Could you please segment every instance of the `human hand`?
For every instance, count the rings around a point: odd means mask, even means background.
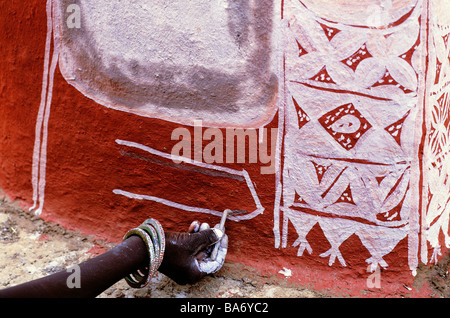
[[[159,271],[181,285],[195,283],[207,275],[217,272],[223,265],[227,253],[228,243],[228,236],[218,229],[218,224],[215,228],[211,229],[209,225],[205,223],[201,224],[195,220],[190,226],[187,233],[171,232],[165,232],[165,236],[166,246],[163,260],[158,270]],[[215,244],[221,239],[219,250],[216,260],[211,260],[211,253]]]

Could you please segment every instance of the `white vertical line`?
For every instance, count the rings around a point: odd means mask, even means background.
[[[55,41],[53,54],[52,58],[51,65],[49,80],[49,85],[44,116],[42,138],[42,142],[40,155],[39,168],[39,208],[35,212],[36,215],[40,215],[42,211],[44,203],[45,194],[46,176],[47,152],[48,130],[48,125],[50,113],[52,97],[53,90],[54,76],[56,68],[58,62],[59,52],[59,43]]]
[[[38,191],[39,165],[41,145],[41,139],[42,127],[44,119],[44,114],[46,105],[46,101],[48,82],[49,66],[51,45],[52,35],[52,4],[52,0],[47,0],[46,8],[47,18],[47,32],[45,49],[44,60],[44,64],[42,84],[41,99],[37,117],[36,121],[35,132],[35,140],[33,152],[32,175],[33,199],[33,205],[30,209],[30,211],[35,209],[37,205],[38,199]]]
[[[424,123],[424,114],[426,111],[426,95],[428,91],[427,86],[428,75],[423,72],[423,76],[419,76],[418,88],[418,96],[419,106],[415,121],[416,127],[414,137],[414,145],[413,149],[416,157],[411,161],[411,181],[412,179],[411,196],[412,200],[410,204],[411,207],[409,216],[408,251],[408,265],[414,276],[416,275],[420,254],[421,242],[424,238],[423,233],[420,228],[423,221],[423,217],[426,212],[423,206],[419,206],[419,199],[422,195],[422,201],[426,199],[423,195],[424,187],[419,190],[419,180],[427,181],[423,169],[421,172],[420,165],[421,163],[423,168],[426,153],[422,157],[422,162],[420,163],[418,156],[421,150],[420,147],[422,136],[422,126]],[[427,70],[427,54],[429,30],[428,19],[430,18],[429,13],[429,6],[428,1],[424,1],[421,13],[421,37],[422,59],[423,71]],[[417,6],[421,6],[420,1],[418,1]],[[422,248],[422,253],[427,251]]]
[[[279,248],[281,240],[280,237],[280,216],[281,210],[280,208],[282,192],[283,187],[281,177],[282,172],[281,165],[282,151],[284,128],[286,98],[285,79],[284,61],[285,53],[284,55],[286,45],[285,40],[285,28],[287,28],[286,22],[281,19],[281,11],[285,10],[281,7],[284,1],[278,1],[276,2],[280,9],[280,20],[278,24],[279,31],[278,36],[280,40],[278,40],[278,51],[281,52],[279,60],[279,66],[280,74],[283,74],[282,82],[280,86],[280,94],[278,98],[278,127],[275,160],[275,190],[274,215],[274,226],[273,228],[275,244],[275,248]]]

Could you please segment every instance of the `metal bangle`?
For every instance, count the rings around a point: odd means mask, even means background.
[[[128,274],[125,278],[126,282],[128,283],[130,287],[137,288],[141,288],[146,286],[149,282],[151,278],[151,272],[152,266],[156,260],[156,256],[154,251],[154,245],[150,236],[147,232],[142,229],[138,228],[134,228],[127,232],[124,237],[123,240],[127,239],[133,235],[139,236],[144,242],[146,246],[148,253],[149,263],[148,267],[145,267],[142,269],[137,270],[132,273]]]
[[[153,239],[154,245],[157,245],[159,249],[159,253],[156,253],[158,265],[158,268],[161,263],[163,259],[165,250],[165,236],[163,228],[159,222],[157,220],[153,219],[148,219],[141,225],[144,227],[150,226],[150,232],[149,235],[151,235],[152,239]],[[154,231],[151,230],[153,228],[156,232],[157,237],[155,237]],[[155,244],[156,242],[159,244]]]
[[[138,228],[144,230],[150,237],[152,241],[153,245],[155,258],[152,262],[149,272],[149,276],[151,277],[155,274],[159,267],[161,263],[160,260],[160,244],[157,237],[157,234],[154,228],[145,224],[141,224]]]

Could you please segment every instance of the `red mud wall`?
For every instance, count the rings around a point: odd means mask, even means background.
[[[312,56],[326,40],[330,42],[343,62],[361,57],[362,44],[370,42],[362,37],[360,46],[341,49],[331,42],[336,35],[341,36],[342,46],[353,37],[344,32],[353,24],[351,10],[343,23],[324,25],[332,18],[321,1],[307,1],[300,7],[290,1],[266,1],[272,11],[255,6],[253,15],[266,16],[265,27],[270,24],[270,41],[261,34],[252,34],[244,16],[235,24],[228,22],[229,29],[237,34],[236,47],[248,50],[249,60],[242,60],[251,78],[238,72],[241,66],[228,70],[231,76],[211,72],[206,68],[181,70],[190,78],[201,73],[206,79],[184,87],[189,93],[175,94],[182,89],[169,80],[167,86],[153,86],[139,73],[160,67],[131,61],[136,73],[127,79],[116,69],[98,67],[100,52],[92,53],[95,41],[75,33],[65,26],[68,2],[29,1],[22,3],[2,1],[0,7],[0,187],[10,199],[17,200],[46,220],[109,240],[120,241],[125,232],[150,217],[158,219],[167,230],[184,231],[194,219],[213,224],[218,223],[223,209],[242,209],[248,212],[241,218],[228,223],[227,232],[230,238],[228,261],[249,265],[265,274],[285,278],[292,282],[345,293],[359,294],[360,290],[388,293],[403,290],[403,284],[411,284],[416,266],[438,260],[448,245],[448,132],[448,104],[445,78],[450,62],[440,50],[446,51],[450,29],[430,13],[440,2],[418,2],[412,12],[396,12],[399,18],[386,24],[398,28],[384,33],[386,40],[413,16],[418,31],[412,45],[396,51],[411,68],[413,48],[421,50],[415,58],[420,67],[403,71],[417,78],[413,81],[390,74],[366,74],[354,64],[350,71],[365,78],[372,76],[374,83],[367,82],[365,87],[345,86],[345,73],[333,64]],[[244,128],[256,135],[257,143],[247,139],[244,149],[234,140],[235,155],[225,159],[231,152],[227,129]],[[177,163],[169,157],[181,140],[191,147],[191,162]],[[224,160],[209,162],[211,142],[204,134],[213,133],[217,139],[222,135],[223,156],[216,147],[212,155]],[[206,101],[192,99],[203,91],[220,106],[200,107]],[[381,276],[382,289],[368,283],[374,273]],[[427,46],[433,37],[446,42],[436,49]],[[234,92],[235,78],[239,82],[250,83],[239,91]],[[318,27],[322,32],[317,44],[311,40]],[[239,148],[248,150],[244,160],[238,160]],[[232,109],[224,105],[230,101],[226,94],[235,95]],[[343,105],[352,117],[342,117],[339,108]],[[165,108],[164,100],[182,105]],[[393,80],[401,92],[388,89]],[[299,27],[298,20],[316,22]],[[164,69],[172,80],[178,73]],[[257,149],[256,158],[249,156],[248,151]],[[327,116],[337,117],[327,126]],[[259,106],[246,111],[247,103]],[[254,65],[260,65],[260,71],[252,72]],[[74,1],[88,14],[80,1]],[[358,130],[348,128],[357,122]],[[184,135],[171,138],[174,132]],[[213,99],[221,94],[224,100]],[[275,169],[261,170],[272,165]]]

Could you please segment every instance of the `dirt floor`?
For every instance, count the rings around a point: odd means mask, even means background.
[[[64,270],[72,265],[80,263],[113,247],[92,237],[69,231],[55,224],[45,222],[31,213],[23,210],[16,205],[0,199],[0,289],[12,286]],[[129,287],[124,280],[118,282],[98,296],[98,298],[231,298],[235,297],[244,298],[324,298],[333,296],[305,288],[289,286],[280,281],[268,282],[260,277],[255,273],[246,272],[245,278],[236,274],[242,272],[237,264],[225,263],[222,269],[217,273],[204,279],[196,284],[183,286],[178,285],[164,275],[158,273],[153,279],[149,288],[135,289]],[[450,276],[448,272],[450,263],[450,254],[434,267],[419,267],[418,278],[427,280],[437,297],[450,298]]]

